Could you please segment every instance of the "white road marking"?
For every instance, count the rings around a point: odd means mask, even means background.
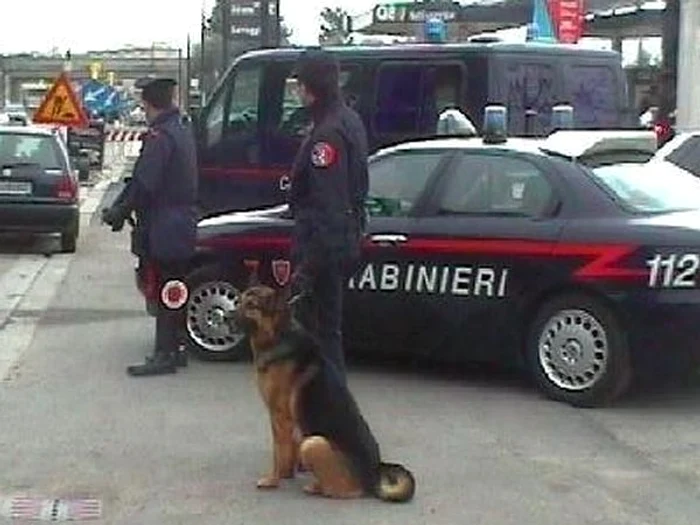
[[[32,342],[37,326],[42,314],[50,305],[66,275],[75,254],[57,254],[49,258],[42,255],[24,255],[19,257],[9,270],[0,277],[0,382],[11,378],[12,372],[24,352]],[[110,183],[114,182],[114,176],[101,181],[91,188],[81,188],[81,225],[87,225],[100,203]],[[13,317],[12,313],[19,310],[27,314],[21,317]]]

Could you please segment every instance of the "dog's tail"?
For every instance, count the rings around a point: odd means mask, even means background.
[[[408,502],[414,497],[415,491],[415,479],[412,473],[401,464],[389,463],[381,463],[379,467],[379,477],[376,495],[380,500],[388,502]]]

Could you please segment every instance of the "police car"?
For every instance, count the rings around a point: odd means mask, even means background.
[[[698,273],[700,269],[700,180],[684,172],[648,173],[643,163],[606,163],[593,169],[575,158],[574,152],[551,150],[556,141],[506,137],[503,131],[505,108],[487,108],[482,137],[443,137],[391,146],[370,157],[369,224],[361,264],[347,284],[344,332],[348,351],[427,356],[438,361],[482,361],[515,362],[528,368],[537,385],[551,398],[580,406],[602,405],[624,393],[635,375],[694,359],[695,342],[700,339]],[[242,333],[224,322],[254,270],[262,280],[280,287],[287,284],[293,271],[288,257],[292,220],[285,204],[278,207],[211,217],[199,223],[198,255],[189,278],[186,330],[191,350],[208,359],[242,358],[247,350]]]

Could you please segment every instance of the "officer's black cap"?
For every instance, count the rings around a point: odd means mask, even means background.
[[[168,97],[172,97],[177,81],[174,79],[166,77],[145,77],[138,79],[135,83],[135,87],[142,90],[141,97],[150,104]]]
[[[340,70],[339,62],[333,54],[319,47],[305,49],[298,59],[293,73],[296,78],[315,95],[321,98],[330,97],[338,91]]]

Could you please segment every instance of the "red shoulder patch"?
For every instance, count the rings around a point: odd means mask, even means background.
[[[311,153],[311,162],[314,167],[321,168],[327,168],[333,165],[336,161],[338,157],[337,149],[328,142],[318,142],[314,144]]]

